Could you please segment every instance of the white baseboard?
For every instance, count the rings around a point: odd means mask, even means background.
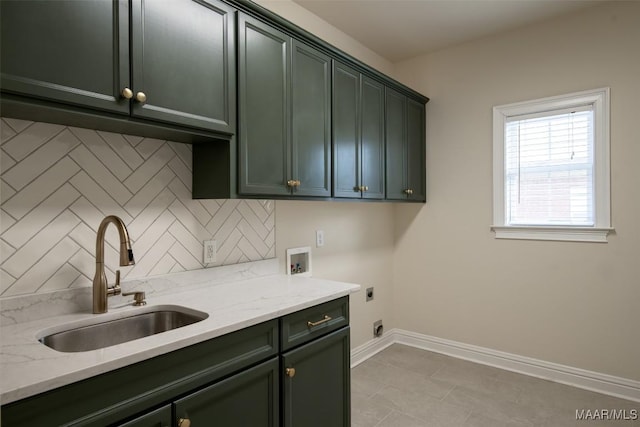
[[[462,359],[564,384],[634,401],[640,402],[640,381],[632,380],[545,361],[468,344],[458,342],[398,329],[392,329],[379,338],[370,341],[356,348],[351,351],[351,366],[354,367],[393,344],[398,343]]]

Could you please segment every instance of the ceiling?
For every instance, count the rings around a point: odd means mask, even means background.
[[[323,19],[355,39],[391,62],[399,61],[454,45],[546,19],[600,3],[603,0],[292,0]]]

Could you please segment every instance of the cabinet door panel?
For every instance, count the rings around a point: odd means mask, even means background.
[[[127,0],[115,1],[105,0],[84,2],[71,0],[49,1],[4,1],[0,1],[1,28],[1,56],[2,76],[0,85],[4,91],[121,113],[129,114],[129,101],[121,98],[119,94],[123,88],[129,86],[129,11]]]
[[[176,418],[189,419],[194,426],[236,427],[240,426],[263,427],[275,427],[279,425],[279,404],[278,359],[274,358],[251,369],[244,371],[218,383],[214,384],[175,402],[175,410]]]
[[[121,427],[167,427],[172,425],[171,418],[172,420],[171,405],[166,405],[147,414],[145,414],[130,421],[119,425]]]
[[[294,41],[293,45],[292,68],[293,129],[292,142],[292,179],[301,181],[301,185],[297,187],[294,194],[309,196],[331,197],[331,101],[331,58],[300,42]]]
[[[283,383],[284,427],[328,427],[348,427],[350,423],[350,399],[349,328],[345,327],[333,333],[283,354],[283,369],[295,367],[295,375],[291,377],[283,375]]]
[[[387,88],[386,91],[386,198],[396,200],[404,200],[408,197],[405,191],[408,188],[407,183],[406,121],[406,97],[391,89]]]
[[[425,134],[425,106],[418,102],[408,99],[407,104],[407,139],[408,161],[408,187],[413,190],[413,194],[408,197],[412,200],[426,201],[426,173]]]
[[[359,118],[360,76],[358,72],[338,62],[334,62],[333,81],[333,139],[334,197],[360,198],[360,194],[358,190],[360,173],[360,162],[359,141],[360,137]]]
[[[361,109],[362,113],[361,159],[362,177],[361,185],[369,188],[361,194],[363,198],[380,199],[384,198],[384,85],[363,76],[362,81]]]
[[[132,102],[132,115],[230,133],[235,132],[235,22],[234,9],[216,0],[132,0],[132,55],[133,93],[143,92],[147,97],[146,102]]]
[[[286,185],[289,175],[290,156],[289,125],[289,93],[288,84],[290,73],[290,63],[289,59],[291,40],[288,36],[256,20],[239,14],[239,110],[241,126],[239,132],[240,143],[239,150],[239,190],[241,194],[255,194],[288,195],[290,191]]]

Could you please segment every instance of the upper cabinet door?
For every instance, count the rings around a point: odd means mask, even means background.
[[[408,198],[411,200],[426,202],[426,164],[425,141],[425,105],[411,99],[407,99],[407,141],[408,163],[408,188],[412,190]]]
[[[333,73],[333,165],[334,197],[360,198],[360,187],[360,118],[360,73],[334,60]]]
[[[235,10],[218,0],[132,0],[132,80],[134,101],[132,105],[132,115],[140,117],[228,133],[235,133]]]
[[[384,198],[384,163],[385,159],[384,146],[384,86],[373,80],[363,76],[361,89],[362,93],[361,98],[361,174],[362,198],[379,199]]]
[[[276,29],[243,14],[239,14],[239,121],[241,125],[239,131],[239,192],[243,194],[290,195],[290,188],[286,185],[290,175],[290,106],[289,95],[291,38]]]
[[[1,28],[1,66],[2,75],[0,85],[3,91],[119,113],[129,114],[129,101],[120,97],[121,90],[129,86],[129,9],[127,0],[77,1],[73,0],[43,1],[4,1],[0,1]]]
[[[292,57],[292,114],[293,118],[292,129],[292,180],[301,181],[295,187],[293,195],[331,197],[331,58],[306,45],[294,39]]]
[[[408,161],[406,137],[406,119],[407,97],[387,87],[386,92],[386,198],[392,200],[403,200],[407,199],[407,192],[408,186],[407,179]]]

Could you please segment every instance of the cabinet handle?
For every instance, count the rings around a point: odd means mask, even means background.
[[[368,191],[369,190],[368,186],[364,186],[364,191]]]
[[[133,97],[133,93],[131,89],[126,87],[121,91],[121,96],[126,99],[130,99]]]
[[[295,182],[295,186],[298,187],[301,185],[301,181],[300,180],[296,180]]]
[[[329,321],[333,319],[330,316],[326,315],[321,320],[314,322],[308,321],[307,323],[308,327],[314,327],[320,325]]]
[[[138,102],[142,103],[146,102],[147,98],[145,94],[146,93],[141,92],[137,92],[135,98]]]
[[[292,378],[295,376],[296,372],[295,368],[286,368],[285,371],[285,375],[290,378]]]
[[[190,427],[190,419],[186,418],[179,418],[177,426],[180,427]]]
[[[404,194],[411,195],[413,194],[413,190],[411,189],[406,189],[404,192],[406,193]]]
[[[290,187],[295,187],[295,185],[296,181],[292,180],[288,180],[287,182],[287,186]]]

